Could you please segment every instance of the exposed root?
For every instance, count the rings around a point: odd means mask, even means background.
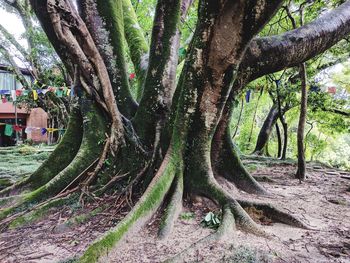
[[[249,193],[263,195],[267,195],[269,194],[250,174],[245,168],[240,159],[235,149],[231,138],[227,134],[225,145],[223,145],[222,154],[223,154],[222,158],[221,163],[223,169],[222,169],[220,174],[224,177],[229,181],[235,184],[239,189]]]
[[[203,180],[203,183],[196,187],[196,191],[200,192],[202,195],[206,196],[215,202],[217,202],[221,205],[224,206],[228,205],[235,218],[235,222],[237,223],[237,226],[248,232],[258,235],[266,236],[266,234],[252,219],[236,200],[219,185],[213,176],[207,175],[207,178]]]
[[[136,223],[141,226],[151,217],[161,204],[165,195],[166,195],[169,190],[175,176],[181,166],[181,159],[176,155],[172,153],[171,149],[169,149],[159,170],[142,196],[127,216],[113,229],[108,232],[104,237],[92,244],[80,259],[79,262],[87,262],[85,263],[97,262],[99,258],[107,254],[109,250],[115,246],[131,229],[133,229]]]
[[[106,184],[102,187],[94,192],[94,195],[99,196],[100,196],[104,193],[110,189],[119,181],[129,176],[129,173],[125,173],[123,174],[118,174],[111,178],[111,180]]]
[[[272,183],[276,183],[276,181],[266,176],[253,176],[256,181],[259,182],[265,182]]]
[[[56,206],[58,206],[71,198],[71,194],[73,194],[79,188],[75,188],[60,194],[41,203],[35,206],[27,208],[26,210],[13,214],[5,219],[1,221],[2,227],[1,226],[1,231],[9,226],[13,224],[13,228],[23,224],[32,222],[36,219],[39,219],[49,208]]]
[[[201,248],[206,247],[211,244],[225,239],[225,243],[230,243],[234,244],[235,240],[235,219],[233,214],[232,214],[230,206],[226,205],[223,209],[223,216],[222,221],[219,227],[216,232],[205,237],[190,245],[190,246],[173,257],[165,261],[166,263],[185,262],[184,258],[190,254],[196,251]]]
[[[133,188],[136,184],[138,184],[140,180],[149,167],[147,164],[132,180],[122,191],[118,196],[116,200],[116,203],[122,199],[127,202],[130,208],[132,208],[133,204],[132,200]],[[122,201],[121,204],[123,203]]]
[[[183,172],[181,171],[176,177],[175,182],[174,180],[175,187],[168,205],[167,206],[165,210],[165,213],[160,226],[158,233],[158,238],[162,239],[166,238],[171,232],[174,226],[174,223],[178,217],[182,209],[183,187],[184,187],[183,182]]]
[[[71,204],[77,201],[77,195],[75,194],[71,195],[63,196],[59,198],[55,198],[43,204],[41,204],[30,210],[30,212],[25,213],[22,215],[18,216],[10,222],[8,227],[11,229],[17,228],[17,227],[32,223],[40,219],[49,213],[49,209],[54,207],[57,208],[62,206]]]
[[[300,228],[306,229],[310,229],[311,228],[294,216],[275,207],[271,204],[267,203],[254,202],[242,200],[237,200],[242,207],[245,208],[254,207],[259,210],[263,211],[265,215],[275,221],[281,222],[288,225]]]
[[[212,167],[215,175],[219,175],[225,178],[229,181],[233,183],[239,189],[249,193],[261,195],[267,195],[269,194],[249,173],[245,168],[241,161],[239,156],[235,149],[235,147],[230,135],[228,128],[225,131],[221,130],[217,132],[213,141],[213,144],[211,152]]]
[[[107,138],[105,143],[104,148],[99,159],[98,160],[97,164],[95,167],[93,172],[89,173],[88,174],[88,178],[82,183],[81,184],[81,188],[82,192],[80,197],[79,199],[81,204],[83,201],[84,194],[90,195],[89,192],[89,187],[94,180],[95,180],[97,175],[100,171],[107,157],[110,146],[110,140],[111,139]]]
[[[81,180],[83,176],[87,174],[90,169],[97,163],[98,159],[97,159],[94,161],[83,171],[72,181],[62,190],[61,190],[59,194],[65,193],[66,191],[76,185]]]

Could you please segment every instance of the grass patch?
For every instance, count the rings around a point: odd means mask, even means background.
[[[272,260],[271,256],[270,256],[264,252],[249,247],[243,246],[236,247],[238,248],[233,247],[229,250],[230,252],[222,258],[221,262],[226,263],[265,263],[272,262]]]
[[[47,159],[50,154],[54,149],[54,146],[48,146],[40,145],[36,146],[20,145],[22,146],[8,147],[0,148],[0,178],[11,178],[11,180],[16,181],[32,173]]]

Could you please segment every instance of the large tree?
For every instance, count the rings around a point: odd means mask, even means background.
[[[249,193],[266,194],[265,190],[248,174],[234,150],[228,128],[234,98],[247,83],[263,75],[302,63],[327,49],[350,33],[350,0],[310,24],[278,36],[260,38],[255,37],[281,6],[282,0],[257,1],[229,0],[200,0],[198,7],[198,21],[178,83],[176,79],[181,17],[185,16],[191,0],[158,0],[156,9],[146,72],[141,78],[142,97],[138,105],[132,97],[128,81],[124,50],[126,41],[133,57],[134,66],[141,72],[145,65],[141,65],[145,50],[143,36],[136,24],[130,28],[130,22],[137,23],[129,0],[117,1],[77,0],[77,10],[69,0],[31,0],[31,5],[48,37],[74,80],[77,97],[76,107],[72,111],[68,131],[49,159],[30,177],[1,192],[1,196],[9,196],[2,200],[8,206],[0,212],[2,222],[9,222],[28,210],[28,204],[38,204],[31,209],[40,209],[40,204],[57,195],[62,196],[80,190],[88,195],[101,195],[105,190],[113,188],[119,190],[119,202],[129,202],[133,195],[141,196],[128,214],[118,225],[89,247],[80,262],[95,262],[121,239],[128,231],[151,217],[164,201],[168,200],[160,232],[160,236],[167,236],[179,212],[184,194],[193,194],[206,196],[222,207],[223,217],[220,233],[227,231],[236,223],[245,230],[255,233],[263,233],[243,208],[256,207],[275,220],[296,226],[305,227],[303,223],[294,217],[268,204],[238,199],[221,187],[214,177],[221,175],[241,189]],[[113,170],[119,174],[108,181],[103,170],[106,159],[113,160]],[[19,195],[23,190],[30,190]]]

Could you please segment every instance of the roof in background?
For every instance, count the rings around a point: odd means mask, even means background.
[[[7,71],[7,72],[11,70],[9,70],[10,66],[9,65],[3,64],[0,63],[0,71]],[[20,68],[20,70],[22,73],[22,74],[31,76],[32,75],[30,70],[25,68]]]

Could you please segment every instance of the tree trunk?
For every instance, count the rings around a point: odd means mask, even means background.
[[[278,143],[277,158],[280,158],[282,153],[282,142],[280,130],[278,123],[276,122],[275,126],[276,130],[277,140]]]
[[[280,116],[280,120],[282,124],[283,130],[283,147],[281,156],[281,160],[285,160],[286,159],[286,155],[288,143],[288,125],[286,121],[285,120],[284,116]]]
[[[271,108],[265,120],[261,129],[260,130],[255,148],[253,152],[254,153],[258,155],[260,155],[264,154],[264,148],[269,139],[270,136],[274,125],[275,125],[279,115],[278,107],[274,104]]]
[[[178,27],[182,7],[180,0],[158,0],[150,50],[149,65],[145,80],[143,94],[134,118],[120,114],[133,106],[117,99],[124,93],[114,88],[110,65],[109,57],[104,52],[101,40],[106,40],[106,44],[117,45],[121,43],[123,14],[119,1],[80,0],[77,6],[89,7],[79,16],[70,0],[30,0],[33,8],[50,40],[75,81],[80,97],[79,103],[83,120],[82,137],[80,147],[72,161],[47,182],[41,182],[33,192],[20,194],[15,203],[0,211],[0,219],[9,222],[31,210],[39,209],[43,202],[58,195],[79,192],[96,194],[102,198],[106,189],[120,196],[116,201],[122,209],[136,201],[131,210],[118,224],[90,246],[78,262],[97,262],[131,230],[137,225],[144,225],[164,202],[166,210],[160,233],[169,232],[179,212],[183,195],[199,194],[208,197],[222,208],[224,221],[221,231],[229,231],[235,223],[244,230],[259,234],[264,233],[243,209],[249,207],[256,207],[273,220],[299,227],[306,227],[300,220],[266,203],[236,199],[221,186],[215,177],[221,175],[242,191],[258,194],[267,193],[246,171],[234,149],[228,127],[232,107],[231,103],[244,84],[254,77],[248,72],[239,76],[241,62],[245,60],[245,52],[252,40],[281,6],[281,0],[261,1],[219,1],[203,0],[199,2],[199,15],[195,33],[190,45],[178,85],[175,86],[174,76],[177,60]],[[120,79],[127,78],[123,65],[117,62],[117,74]],[[116,170],[108,170],[105,165],[107,159],[115,164]],[[113,47],[113,58],[121,59],[122,52]],[[119,174],[111,179],[99,171]],[[128,90],[125,81],[120,81],[121,89]],[[159,146],[161,138],[166,138],[165,143]],[[102,30],[101,36],[95,29]],[[326,38],[327,46],[330,40]],[[84,200],[84,194],[79,200]]]
[[[305,63],[304,63],[300,66],[301,86],[301,101],[300,112],[298,128],[297,133],[297,137],[298,159],[298,168],[296,174],[296,178],[300,180],[305,180],[306,172],[305,150],[304,145],[304,135],[306,119],[307,111],[307,79]]]
[[[238,131],[242,116],[244,105],[244,98],[242,98],[241,101],[241,105],[238,119],[237,124],[236,124],[234,132],[233,131],[232,140],[235,137]]]

